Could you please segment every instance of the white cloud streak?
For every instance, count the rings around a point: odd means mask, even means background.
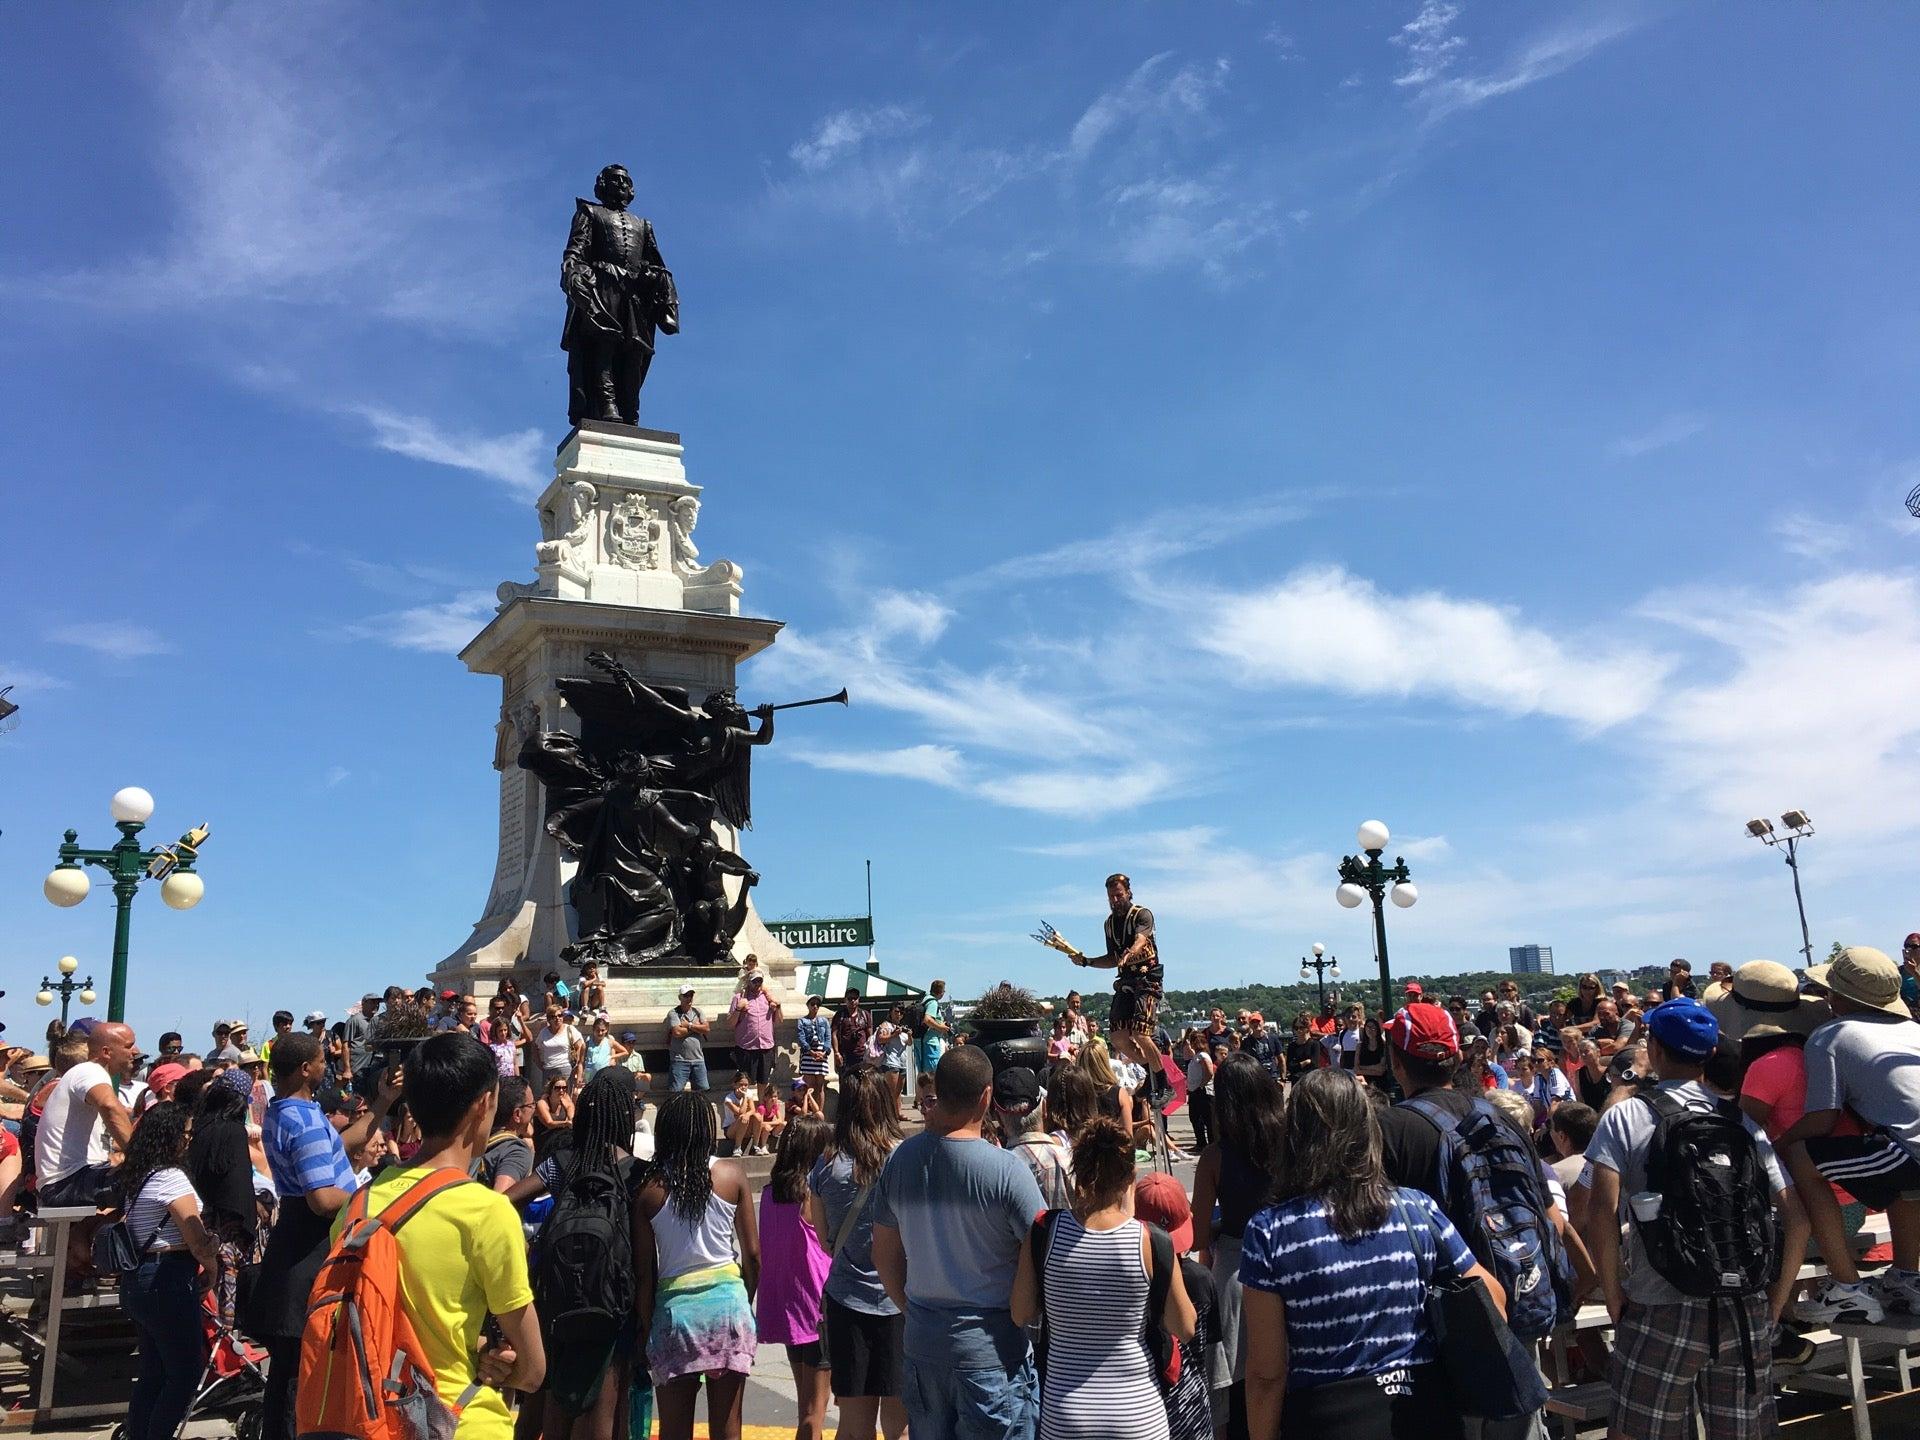
[[[48,632],[47,638],[56,643],[82,648],[111,659],[125,661],[174,653],[175,646],[149,627],[109,621],[69,623],[55,627]]]
[[[552,476],[543,470],[545,438],[540,430],[532,428],[497,436],[465,434],[444,429],[432,420],[374,406],[356,405],[341,407],[343,412],[366,422],[372,444],[382,450],[434,464],[467,471],[499,483],[517,498],[537,498]]]
[[[927,126],[928,116],[899,105],[887,105],[864,109],[843,109],[823,117],[812,136],[791,146],[789,156],[803,171],[816,172],[826,169],[870,140],[890,138],[910,133]]]
[[[1244,593],[1220,592],[1200,598],[1191,643],[1224,661],[1238,683],[1251,688],[1310,686],[1350,695],[1433,699],[1509,715],[1541,714],[1567,719],[1586,729],[1604,729],[1644,713],[1657,695],[1671,662],[1634,649],[1567,643],[1521,621],[1509,608],[1429,591],[1394,596],[1334,565],[1299,569],[1276,585]]]
[[[1709,422],[1698,414],[1680,413],[1665,418],[1645,431],[1619,438],[1608,444],[1607,453],[1614,459],[1633,460],[1680,444],[1704,432]]]
[[[457,654],[491,618],[496,608],[495,596],[488,591],[466,591],[444,602],[419,605],[376,616],[342,627],[346,638],[373,641],[398,649],[439,654]]]
[[[1853,544],[1853,534],[1847,527],[1803,514],[1794,514],[1783,517],[1774,523],[1772,530],[1783,549],[1804,559],[1818,563],[1826,563],[1843,554]]]

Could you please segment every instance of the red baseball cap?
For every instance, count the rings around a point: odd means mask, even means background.
[[[1423,995],[1423,988],[1419,982],[1408,982],[1404,988],[1404,995],[1418,999]]]
[[[1193,1226],[1191,1205],[1182,1185],[1171,1175],[1156,1171],[1144,1176],[1137,1182],[1135,1190],[1135,1212],[1141,1221],[1158,1225],[1169,1233],[1176,1256],[1190,1249],[1193,1243]]]
[[[1403,1053],[1418,1058],[1436,1060],[1446,1059],[1459,1053],[1459,1032],[1450,1014],[1442,1007],[1426,1003],[1414,1002],[1405,1006],[1394,1016],[1387,1029],[1387,1039]]]

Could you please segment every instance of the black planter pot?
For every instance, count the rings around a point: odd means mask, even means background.
[[[1044,1033],[1045,1017],[1013,1019],[974,1019],[970,1021],[974,1041],[985,1050],[996,1074],[1013,1065],[1039,1071],[1044,1070],[1047,1060],[1047,1041]]]
[[[431,1037],[426,1036],[384,1038],[372,1040],[371,1047],[386,1066],[403,1065],[411,1056],[413,1051]]]

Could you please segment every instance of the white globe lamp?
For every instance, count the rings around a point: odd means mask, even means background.
[[[1320,942],[1315,942],[1312,946],[1312,951],[1315,958],[1320,958],[1324,956],[1325,952],[1325,944]]]
[[[1367,893],[1360,885],[1347,881],[1336,888],[1335,895],[1336,900],[1342,907],[1350,909],[1357,908],[1366,902]]]
[[[1357,839],[1360,850],[1366,852],[1384,850],[1390,839],[1390,832],[1385,824],[1377,820],[1370,820],[1362,823],[1357,832]]]
[[[89,987],[83,989],[78,993],[78,997],[82,1004],[90,1007],[95,1003],[98,997],[96,992]]]
[[[130,786],[121,789],[114,794],[109,804],[113,820],[118,823],[144,824],[151,816],[155,803],[150,793],[142,787]]]
[[[40,989],[35,996],[35,1003],[41,1006],[51,1006],[54,999],[52,992],[46,989]]]
[[[57,963],[59,971],[64,975],[73,975],[79,967],[79,962],[76,957],[69,955],[61,957]]]
[[[43,893],[52,904],[64,908],[76,905],[85,900],[90,890],[90,880],[86,871],[78,866],[63,866],[55,869],[50,873],[43,884]]]
[[[190,909],[199,903],[204,894],[204,884],[199,875],[193,872],[176,870],[162,883],[161,898],[168,907],[182,911]]]
[[[1411,908],[1418,902],[1418,888],[1410,882],[1404,882],[1394,886],[1389,892],[1390,898],[1395,905],[1403,909]]]
[[[1336,962],[1331,968],[1329,972],[1332,978],[1338,980],[1341,976],[1341,972]]]

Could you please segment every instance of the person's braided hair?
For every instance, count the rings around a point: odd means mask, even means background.
[[[618,1160],[630,1147],[634,1130],[635,1079],[631,1070],[611,1065],[597,1072],[583,1089],[576,1105],[564,1183],[570,1187],[581,1176],[593,1173],[616,1174]]]
[[[703,1216],[713,1189],[709,1163],[718,1145],[719,1131],[713,1107],[704,1096],[688,1090],[671,1094],[661,1107],[655,1130],[655,1149],[651,1175],[666,1188],[670,1209],[684,1220],[693,1224]]]

